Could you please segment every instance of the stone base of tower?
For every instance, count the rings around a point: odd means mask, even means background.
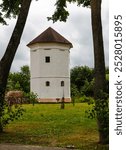
[[[38,102],[43,103],[57,103],[62,101],[62,98],[40,98],[39,97]],[[71,102],[71,98],[64,98],[64,102],[67,103]]]

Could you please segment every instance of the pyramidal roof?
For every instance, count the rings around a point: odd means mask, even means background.
[[[57,32],[53,29],[50,27],[48,28],[38,36],[29,43],[26,45],[28,46],[38,43],[57,43],[66,44],[70,45],[71,49],[73,47],[71,42],[70,42]]]

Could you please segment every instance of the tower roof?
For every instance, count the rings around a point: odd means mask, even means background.
[[[70,45],[71,49],[73,47],[71,42],[70,42],[57,32],[53,29],[50,27],[48,28],[38,36],[29,43],[26,45],[28,46],[38,43],[57,43],[66,44]]]

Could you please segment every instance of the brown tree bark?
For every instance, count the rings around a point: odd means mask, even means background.
[[[100,98],[100,92],[103,91],[104,93],[105,89],[105,84],[106,80],[105,73],[105,66],[104,53],[103,38],[102,29],[101,12],[101,6],[102,0],[91,0],[91,12],[92,26],[93,38],[94,52],[95,70],[95,80],[94,91],[95,103],[96,107],[98,107]],[[99,139],[100,143],[108,143],[108,136],[103,129],[108,127],[108,124],[103,124],[103,120],[101,119],[104,119],[99,116],[99,113],[97,113],[97,120],[99,132]]]
[[[6,50],[5,53],[0,61],[0,131],[1,133],[3,129],[1,125],[1,119],[3,107],[5,91],[7,82],[7,80],[11,66],[12,63],[17,50],[18,46],[20,43],[20,41],[23,31],[25,25],[29,10],[30,6],[32,0],[22,0],[22,2],[19,15],[18,14],[18,18],[13,32],[8,45]]]

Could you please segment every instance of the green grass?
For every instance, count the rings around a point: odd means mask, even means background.
[[[26,111],[23,116],[19,120],[15,121],[7,126],[5,129],[4,134],[3,132],[0,136],[0,143],[9,143],[26,144],[39,145],[50,146],[54,146],[65,147],[68,145],[74,145],[76,148],[86,150],[108,150],[108,146],[102,146],[98,144],[98,134],[96,120],[94,120],[88,119],[85,115],[85,111],[90,107],[85,103],[79,103],[74,106],[71,104],[67,104],[66,103],[64,111],[60,109],[60,104],[36,104],[35,106],[29,105],[24,105]]]

